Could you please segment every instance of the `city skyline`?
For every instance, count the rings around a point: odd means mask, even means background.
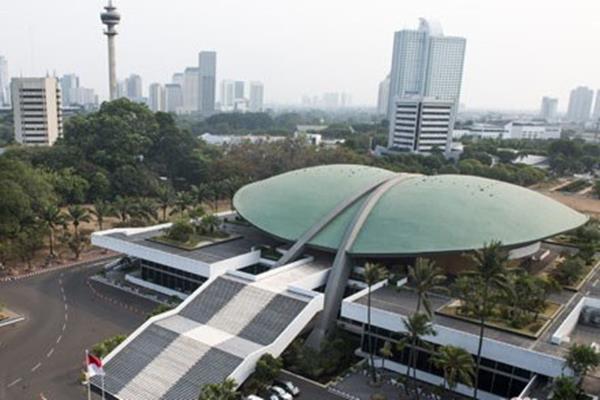
[[[354,104],[375,106],[378,84],[389,68],[394,32],[413,25],[418,16],[439,18],[448,33],[467,38],[469,44],[461,99],[469,108],[538,109],[541,96],[558,97],[561,112],[565,111],[570,90],[579,85],[600,89],[600,58],[589,50],[600,33],[600,27],[592,22],[600,6],[579,1],[572,4],[546,4],[544,18],[540,20],[538,6],[513,1],[478,4],[473,1],[448,2],[428,1],[399,13],[401,5],[373,4],[366,8],[355,2],[345,3],[341,10],[337,2],[327,3],[319,14],[314,12],[319,4],[311,1],[298,5],[285,6],[267,1],[253,5],[230,2],[205,7],[201,15],[212,15],[201,24],[192,23],[200,6],[175,0],[166,17],[158,2],[131,1],[115,3],[123,17],[119,32],[117,77],[122,79],[132,73],[139,73],[146,82],[168,82],[171,75],[189,65],[196,65],[199,50],[216,50],[219,54],[218,79],[260,80],[269,88],[268,103],[299,103],[302,95],[332,91],[346,91],[353,95]],[[5,26],[18,39],[6,44],[1,53],[8,59],[11,76],[41,76],[56,69],[58,75],[75,71],[105,100],[107,96],[106,40],[98,20],[98,12],[105,2],[101,0],[82,9],[72,0],[59,0],[54,3],[31,7],[28,1],[10,5],[16,14],[25,16],[20,22],[8,20]],[[56,31],[50,21],[66,8],[72,23],[70,29]],[[344,15],[334,33],[326,32],[327,25],[318,22],[331,18],[336,12]],[[355,30],[358,21],[373,22],[369,30]],[[241,42],[236,29],[232,35],[230,23],[245,29]],[[160,37],[148,29],[164,23]],[[308,29],[304,21],[309,15],[317,29]],[[511,18],[511,32],[504,29],[507,18]],[[531,32],[532,18],[540,27]],[[513,59],[525,59],[529,62],[512,63]],[[139,46],[149,40],[154,42],[152,46]],[[294,71],[294,79],[290,79],[286,71]],[[512,12],[511,8],[519,6],[519,13]]]

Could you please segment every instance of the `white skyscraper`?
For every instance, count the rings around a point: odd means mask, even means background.
[[[572,90],[570,94],[567,116],[567,120],[576,123],[584,123],[590,119],[590,114],[593,101],[594,91],[583,85]]]
[[[384,80],[380,82],[378,90],[378,94],[377,113],[383,115],[387,113],[389,101],[390,79],[389,73]]]
[[[217,54],[213,51],[203,51],[199,53],[199,59],[198,68],[200,89],[198,106],[198,110],[205,115],[209,115],[213,113],[215,108],[216,86],[216,60]]]
[[[183,102],[183,96],[182,89],[181,85],[175,83],[165,84],[165,112],[171,112],[178,113],[182,112]]]
[[[171,83],[181,85],[179,86],[183,86],[184,82],[184,73],[177,73],[173,74]]]
[[[223,80],[221,83],[220,93],[221,107],[221,111],[231,111],[234,109],[235,101],[235,82],[231,80]]]
[[[543,97],[542,99],[540,115],[541,118],[547,121],[554,121],[557,119],[558,99],[549,97]]]
[[[388,103],[388,117],[393,113],[396,97],[417,96],[428,97],[451,101],[458,105],[461,90],[466,40],[460,37],[444,36],[441,26],[437,21],[421,19],[418,30],[403,30],[395,33],[390,79],[390,89]]]
[[[200,78],[199,69],[194,67],[187,67],[184,72],[182,89],[183,93],[183,106],[182,111],[185,113],[195,113],[199,111],[200,91]]]
[[[74,103],[73,99],[71,98],[71,94],[76,94],[75,90],[71,89],[76,89],[80,87],[80,83],[79,78],[76,74],[65,74],[60,78],[60,82],[62,97],[62,104],[65,106],[69,106]]]
[[[131,74],[126,80],[126,84],[127,98],[133,101],[141,102],[143,100],[142,77],[136,74]]]
[[[10,86],[8,70],[8,65],[7,60],[4,56],[0,56],[0,106],[9,106],[11,101],[10,96]]]
[[[263,111],[264,93],[264,87],[262,83],[263,82],[253,81],[249,83],[249,111],[254,112],[258,112]]]
[[[592,119],[596,122],[600,121],[600,89],[598,89],[596,93],[594,109],[592,116]]]
[[[161,111],[165,111],[165,88],[159,83],[153,83],[149,86],[148,101],[148,105],[150,109],[154,112]]]
[[[52,145],[63,134],[60,87],[57,78],[51,77],[45,78],[13,78],[11,82],[11,89],[15,135],[15,141],[25,145]]]
[[[242,81],[235,81],[234,86],[234,95],[236,100],[245,98],[244,94],[245,90],[245,83]]]

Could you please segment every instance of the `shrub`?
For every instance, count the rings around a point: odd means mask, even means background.
[[[184,220],[180,220],[173,223],[169,229],[166,235],[168,239],[183,243],[185,243],[189,241],[191,237],[194,233],[194,228],[190,222]]]
[[[576,256],[569,256],[561,262],[553,272],[552,275],[560,284],[565,285],[572,285],[576,283],[581,276],[584,270],[584,263],[582,259]]]

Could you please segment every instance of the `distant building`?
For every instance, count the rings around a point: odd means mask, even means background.
[[[547,121],[557,121],[558,100],[557,98],[543,97],[541,105],[540,116],[541,118]]]
[[[377,110],[378,114],[384,115],[387,113],[389,101],[390,85],[390,75],[388,74],[384,80],[379,83],[378,96]]]
[[[568,121],[578,123],[585,123],[590,119],[590,115],[594,94],[592,90],[585,86],[581,86],[572,90],[570,94],[568,109],[566,117]]]
[[[126,80],[122,80],[124,81],[118,81],[117,84],[117,92],[116,97],[119,98],[127,98],[127,84]]]
[[[452,101],[418,97],[410,98],[396,98],[393,116],[390,122],[388,147],[393,150],[421,153],[428,153],[436,148],[441,151],[448,152],[452,143],[453,109],[456,104]]]
[[[221,82],[220,95],[221,111],[231,111],[234,109],[235,101],[235,82],[231,80],[224,80]]]
[[[444,36],[441,26],[437,21],[421,19],[418,30],[402,30],[395,33],[390,79],[388,116],[393,115],[396,105],[396,98],[419,96],[451,101],[457,106],[459,102],[462,80],[466,42],[465,38]]]
[[[336,92],[332,92],[328,93],[324,93],[323,95],[322,102],[324,108],[333,109],[338,108],[340,104],[340,94]]]
[[[561,128],[559,124],[553,124],[540,121],[514,121],[505,125],[506,135],[506,139],[527,139],[532,140],[536,139],[541,140],[560,139],[561,135]]]
[[[184,70],[183,84],[182,88],[183,92],[183,103],[182,112],[187,113],[195,113],[199,111],[200,97],[200,78],[199,69],[194,67],[189,67]]]
[[[459,138],[465,136],[469,136],[483,138],[499,139],[507,137],[507,132],[505,127],[492,124],[482,123],[476,123],[464,129],[453,129],[453,138]]]
[[[75,89],[79,88],[80,84],[79,77],[75,74],[65,74],[60,78],[60,82],[62,98],[62,105],[69,106],[74,103],[71,98],[71,94],[75,93]]]
[[[199,61],[198,68],[200,89],[198,106],[201,113],[207,115],[213,114],[215,109],[216,87],[216,60],[217,54],[213,51],[203,51],[199,53]]]
[[[80,86],[80,78],[75,74],[65,74],[60,79],[60,83],[63,108],[70,107],[77,109],[82,107],[86,109],[93,109],[97,107],[98,103],[98,98],[93,89]]]
[[[596,95],[594,109],[592,116],[592,119],[597,122],[600,121],[600,90],[599,88],[596,92]]]
[[[263,111],[264,103],[264,87],[262,83],[257,81],[251,81],[249,84],[249,112],[259,112]]]
[[[136,74],[131,74],[126,80],[126,97],[133,101],[141,102],[143,100],[142,77]]]
[[[171,83],[181,85],[179,86],[183,87],[184,81],[184,73],[174,73],[172,77]]]
[[[148,105],[150,109],[154,112],[161,111],[165,111],[166,107],[165,106],[166,99],[165,98],[165,88],[159,83],[154,83],[149,86],[148,101]]]
[[[165,111],[168,112],[179,113],[182,111],[183,103],[183,97],[182,88],[180,84],[172,83],[165,85]]]
[[[4,56],[0,56],[0,107],[5,106],[10,106],[11,99],[10,98],[10,86],[8,70],[8,64],[7,60]]]
[[[244,94],[245,90],[245,83],[242,81],[235,81],[234,84],[234,94],[235,100],[241,99],[245,98]]]
[[[352,104],[352,96],[348,93],[341,93],[340,100],[340,105],[342,108],[346,108],[351,106]]]
[[[15,135],[15,141],[25,145],[52,145],[63,133],[60,86],[57,78],[51,77],[45,78],[13,78],[11,82],[11,88]]]

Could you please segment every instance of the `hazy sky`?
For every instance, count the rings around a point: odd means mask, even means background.
[[[313,95],[328,91],[351,92],[355,105],[375,104],[378,84],[390,69],[393,34],[397,29],[417,27],[419,16],[439,18],[446,34],[467,37],[467,51],[461,102],[472,108],[536,109],[543,95],[559,96],[561,109],[565,109],[570,89],[578,84],[600,89],[600,1],[596,0],[323,0],[114,0],[123,17],[117,38],[117,72],[120,79],[133,72],[142,75],[145,93],[150,82],[169,82],[172,73],[197,64],[197,51],[204,49],[218,51],[217,79],[262,80],[265,84],[266,102],[298,103],[303,94]],[[82,85],[95,88],[103,99],[107,93],[107,51],[99,16],[104,0],[0,0],[0,53],[8,58],[11,75],[39,75],[54,71],[58,74],[73,72],[81,76]]]

